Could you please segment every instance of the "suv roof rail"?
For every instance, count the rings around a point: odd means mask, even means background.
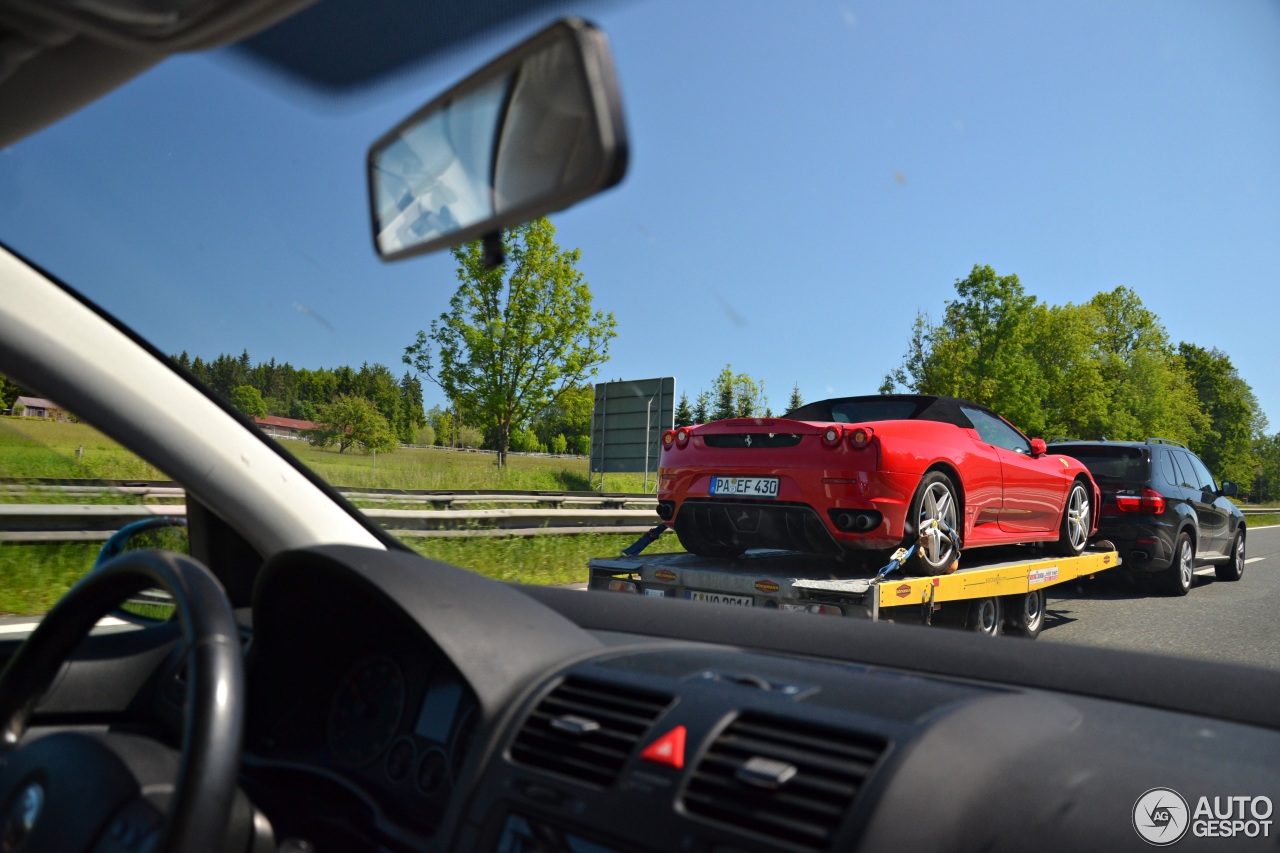
[[[1079,438],[1068,436],[1058,436],[1050,439],[1047,443],[1051,444],[1082,441]]]
[[[1155,437],[1151,437],[1146,440],[1146,444],[1162,444],[1175,446],[1185,449],[1189,449],[1187,445],[1181,442]]]

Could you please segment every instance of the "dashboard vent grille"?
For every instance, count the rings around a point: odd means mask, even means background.
[[[793,720],[776,719],[757,715],[741,715],[718,737],[695,768],[682,799],[686,812],[810,850],[826,849],[857,794],[888,745],[879,738],[817,727]]]
[[[577,678],[568,678],[543,699],[526,720],[511,749],[511,758],[518,763],[604,788],[615,781],[633,750],[656,719],[672,702],[669,696]]]

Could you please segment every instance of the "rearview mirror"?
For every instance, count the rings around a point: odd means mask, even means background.
[[[1034,438],[1030,440],[1031,457],[1037,458],[1046,454],[1047,452],[1047,444],[1042,438]]]
[[[502,230],[565,207],[619,183],[626,170],[627,145],[617,84],[607,39],[601,30],[579,19],[566,19],[539,33],[431,101],[373,144],[368,155],[368,181],[375,243],[378,253],[388,261],[499,234]]]
[[[1229,481],[1224,481],[1221,483],[1220,494],[1229,497],[1235,496],[1238,492],[1238,486],[1236,483]]]

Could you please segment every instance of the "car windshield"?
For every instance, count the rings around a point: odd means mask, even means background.
[[[859,399],[814,412],[813,401],[882,393],[935,394],[974,400],[1027,435],[1142,440],[1153,434],[1188,443],[1217,479],[1240,483],[1236,502],[1280,503],[1280,384],[1271,332],[1280,244],[1280,5],[1261,0],[1225,4],[1075,3],[645,2],[532,3],[521,13],[379,76],[342,76],[361,57],[335,49],[321,61],[290,49],[290,20],[250,44],[173,56],[73,114],[0,149],[0,243],[130,327],[411,549],[506,581],[581,585],[587,558],[616,555],[656,523],[660,442],[666,429],[731,416],[790,416],[852,423],[914,416],[918,404]],[[569,13],[598,24],[611,43],[629,139],[629,168],[620,185],[507,233],[507,269],[540,269],[537,296],[483,318],[477,292],[493,276],[480,243],[386,263],[375,250],[366,159],[375,140],[492,58]],[[7,504],[182,505],[182,485],[33,388],[5,379],[0,388],[0,474]],[[69,541],[0,541],[0,616],[39,614],[93,562],[104,532]],[[638,452],[614,455],[598,426],[605,408],[634,404]],[[507,396],[475,353],[518,338],[534,342],[516,353]],[[1128,475],[1133,453],[1085,455],[1099,482]],[[373,195],[383,213],[407,203],[387,171]],[[602,405],[597,386],[618,381],[635,389]],[[725,484],[769,494],[776,481]],[[650,551],[681,551],[667,534]]]

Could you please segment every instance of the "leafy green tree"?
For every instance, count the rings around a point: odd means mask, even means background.
[[[763,381],[757,381],[745,373],[734,376],[734,405],[735,417],[744,418],[748,417],[765,416],[768,409],[768,402],[765,394]]]
[[[1043,381],[1040,387],[1040,405],[1044,413],[1043,427],[1044,437],[1095,437],[1105,434],[1111,394],[1102,374],[1097,352],[1103,315],[1092,305],[1069,305],[1063,306],[1037,305],[1033,311],[1031,344]]]
[[[568,453],[568,443],[566,437],[562,434],[557,434],[553,439],[550,445],[550,452],[555,454],[562,455]]]
[[[1280,432],[1270,436],[1260,436],[1255,443],[1254,449],[1257,467],[1249,497],[1256,502],[1273,504],[1280,501]]]
[[[1178,351],[1201,408],[1208,420],[1207,428],[1192,439],[1190,446],[1218,478],[1244,484],[1252,483],[1260,461],[1254,452],[1254,442],[1266,430],[1266,422],[1251,388],[1239,374],[1226,354],[1216,349],[1207,350],[1193,344],[1184,342],[1179,344]]]
[[[711,404],[711,392],[701,391],[695,399],[693,410],[693,423],[697,424],[706,423],[709,419]]]
[[[436,437],[434,429],[428,424],[425,424],[419,428],[414,437],[413,444],[429,447],[436,444]]]
[[[542,217],[503,234],[506,265],[489,270],[484,263],[485,252],[479,241],[453,249],[460,285],[450,302],[450,308],[432,323],[430,333],[419,331],[416,341],[405,349],[404,361],[440,386],[449,400],[476,414],[483,428],[496,432],[499,465],[505,464],[512,431],[538,413],[557,403],[568,390],[582,385],[608,358],[609,341],[617,335],[614,315],[593,310],[591,290],[578,266],[580,250],[563,251],[556,243],[554,226]]]
[[[550,446],[557,435],[565,435],[569,452],[584,454],[588,451],[595,394],[593,385],[587,384],[579,387],[566,390],[557,403],[547,408],[534,419],[533,428],[541,442]]]
[[[463,423],[457,426],[455,439],[457,447],[470,448],[480,448],[483,444],[483,435],[478,428]]]
[[[797,382],[793,387],[788,403],[788,412],[793,411],[800,408],[804,403],[799,386]]]
[[[1111,395],[1108,412],[1100,433],[1107,437],[1122,440],[1162,437],[1194,444],[1208,425],[1182,360],[1169,344],[1167,332],[1157,316],[1143,305],[1135,292],[1124,286],[1098,294],[1089,303],[1101,312],[1102,320],[1098,353],[1102,378]]]
[[[675,426],[688,426],[695,423],[694,418],[693,411],[690,405],[687,392],[683,392],[674,413]]]
[[[946,303],[942,322],[935,327],[923,313],[917,317],[903,365],[886,377],[880,391],[891,394],[899,384],[916,393],[952,395],[990,406],[1030,433],[1044,432],[1045,419],[1042,407],[1044,379],[1034,351],[1036,297],[1028,295],[1016,275],[999,276],[991,266],[975,265],[967,278],[955,281],[957,298]]]
[[[731,365],[727,364],[713,382],[714,407],[710,413],[711,419],[716,421],[736,417],[735,375],[732,370]]]
[[[338,396],[333,402],[324,404],[319,409],[319,426],[308,432],[307,440],[314,446],[325,447],[336,444],[340,453],[354,446],[366,452],[379,451],[386,452],[394,450],[396,446],[395,437],[386,419],[371,400],[357,396],[344,394]]]
[[[242,385],[233,389],[230,395],[230,401],[236,409],[247,416],[263,418],[267,416],[268,410],[261,393],[254,387],[247,385]]]
[[[410,443],[414,442],[418,434],[427,424],[423,401],[423,392],[420,380],[407,370],[400,381],[401,399],[401,422],[398,426],[397,431],[403,442]]]

